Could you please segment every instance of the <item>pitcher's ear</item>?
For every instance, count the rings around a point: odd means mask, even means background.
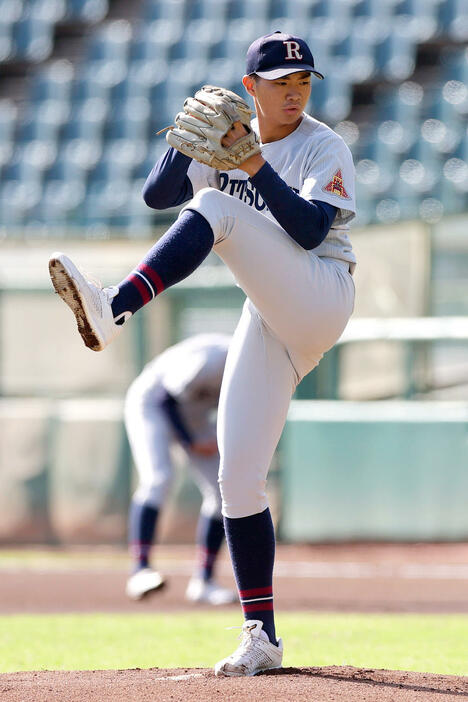
[[[242,82],[245,88],[249,95],[254,96],[255,96],[255,76],[251,75],[244,75]]]

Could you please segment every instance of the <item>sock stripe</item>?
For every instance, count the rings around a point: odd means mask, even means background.
[[[143,282],[144,278],[141,280],[137,271],[136,271],[128,277],[130,281],[137,289],[141,296],[144,305],[148,303],[154,296],[154,292],[148,282],[148,281]],[[151,291],[152,295],[150,294],[149,290]]]
[[[244,613],[256,611],[273,611],[273,600],[259,604],[248,604],[246,605],[242,604],[242,608]]]
[[[139,270],[135,269],[134,274],[138,276],[144,281],[151,293],[152,297],[151,299],[155,298],[156,293],[154,288],[150,280]]]
[[[213,566],[215,560],[218,552],[212,552],[205,548],[200,546],[198,552],[198,560],[202,567],[209,567]]]
[[[140,557],[144,557],[148,556],[151,549],[152,545],[151,543],[147,543],[135,541],[130,543],[130,551],[134,557],[138,558]]]
[[[272,596],[273,592],[271,584],[270,586],[260,588],[256,588],[241,590],[239,592],[241,599],[265,595],[268,596]]]
[[[160,277],[157,272],[146,264],[142,263],[139,267],[139,272],[143,271],[150,280],[154,285],[156,289],[156,294],[158,294],[164,290],[164,285]]]
[[[242,604],[246,603],[262,601],[273,600],[273,596],[269,596],[271,597],[254,598],[250,599],[241,599],[241,602]]]

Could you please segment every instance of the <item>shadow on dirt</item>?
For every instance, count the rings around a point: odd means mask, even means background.
[[[451,676],[434,674],[385,670],[364,669],[349,667],[318,667],[304,668],[286,667],[262,672],[258,676],[300,676],[320,678],[366,684],[378,687],[394,688],[434,694],[468,697],[468,677]]]

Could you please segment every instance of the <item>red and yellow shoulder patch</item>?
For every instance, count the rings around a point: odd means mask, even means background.
[[[334,195],[341,197],[345,199],[351,199],[347,192],[344,186],[343,181],[341,169],[338,169],[333,176],[329,183],[321,189],[325,192],[328,192]]]

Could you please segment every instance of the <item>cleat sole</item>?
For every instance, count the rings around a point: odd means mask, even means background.
[[[86,316],[85,307],[80,291],[72,277],[68,273],[63,264],[59,258],[51,258],[49,262],[49,271],[52,283],[56,292],[72,311],[76,319],[78,330],[82,338],[85,345],[93,351],[98,351],[102,350],[103,346],[90,325]]]

